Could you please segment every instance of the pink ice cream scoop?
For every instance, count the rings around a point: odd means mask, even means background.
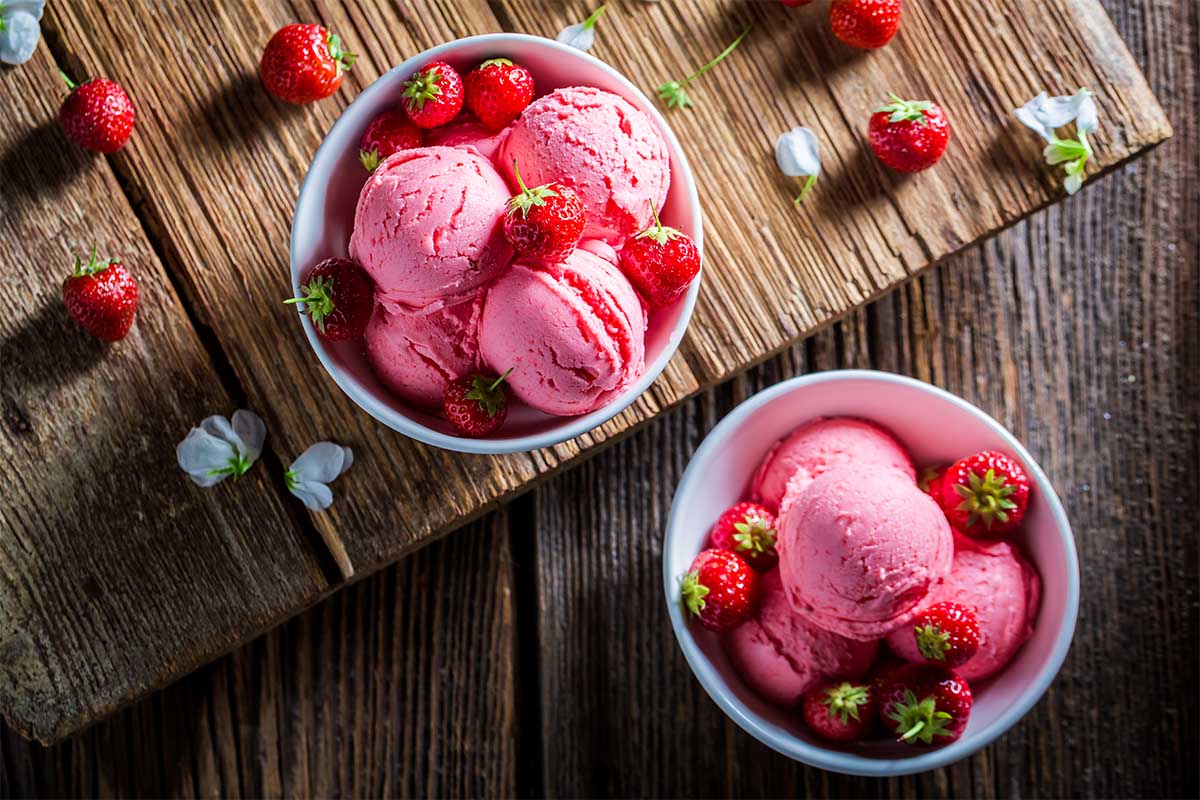
[[[762,595],[760,608],[755,617],[723,635],[722,640],[727,655],[742,679],[762,697],[783,707],[796,708],[803,694],[824,678],[832,677],[859,678],[869,670],[877,655],[878,645],[875,641],[855,641],[817,627],[792,611],[776,569],[761,576]]]
[[[915,482],[915,471],[907,452],[894,438],[881,428],[857,418],[840,417],[815,420],[802,425],[773,446],[752,478],[750,490],[751,499],[777,511],[792,481],[797,492],[801,492],[817,477],[836,466],[853,464],[895,468],[910,476]]]
[[[482,294],[472,299],[425,314],[391,313],[378,305],[365,331],[365,344],[368,360],[380,380],[394,392],[409,401],[424,407],[440,407],[447,383],[478,370],[478,330],[482,304]]]
[[[799,494],[786,496],[777,525],[780,574],[792,608],[811,622],[830,631],[858,640],[876,639],[913,620],[940,589],[950,569],[954,551],[951,528],[937,504],[914,484],[910,476],[900,470],[855,464],[833,468],[818,477]]]
[[[480,328],[481,353],[485,363],[499,374],[512,369],[507,381],[513,393],[532,407],[554,415],[579,415],[601,408],[644,372],[644,337],[646,324],[642,303],[629,282],[612,263],[580,246],[562,263],[533,264],[519,260],[488,292]]]
[[[388,158],[370,175],[359,196],[349,254],[375,279],[378,299],[387,309],[423,313],[457,302],[500,274],[511,261],[512,253],[503,236],[502,219],[511,191],[489,160],[470,150],[444,147],[427,147],[402,151]]]
[[[427,143],[432,146],[459,147],[473,147],[481,156],[493,161],[501,145],[508,135],[510,128],[506,128],[498,132],[492,131],[486,127],[473,116],[463,114],[455,121],[428,132]]]
[[[615,245],[646,228],[652,219],[651,204],[660,209],[665,201],[670,181],[669,155],[663,136],[649,117],[618,95],[589,87],[562,88],[534,101],[523,111],[500,149],[497,164],[512,181],[514,159],[526,184],[530,187],[557,181],[572,187],[585,206],[586,221],[583,237],[601,239]]]
[[[975,607],[979,625],[980,639],[979,650],[970,660],[955,669],[968,681],[982,680],[995,674],[1003,668],[1032,634],[1040,599],[1040,580],[1034,568],[1008,543],[976,540],[955,534],[956,551],[950,573],[942,587],[934,595],[932,602],[951,601]],[[911,625],[894,630],[887,638],[888,646],[903,659],[918,663],[923,660],[919,654]]]

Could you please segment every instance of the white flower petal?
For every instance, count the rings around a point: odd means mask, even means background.
[[[241,447],[242,444],[229,419],[221,415],[213,415],[202,420],[198,427],[209,434],[222,440],[235,447]]]
[[[1098,110],[1094,97],[1091,92],[1086,89],[1080,89],[1076,96],[1083,95],[1078,106],[1075,119],[1078,132],[1084,134],[1092,133],[1098,128]]]
[[[353,461],[350,449],[331,442],[318,442],[309,447],[302,455],[293,462],[290,469],[297,482],[316,481],[323,483],[331,482],[341,475]]]
[[[1054,140],[1054,130],[1078,120],[1081,129],[1086,124],[1091,124],[1090,130],[1094,130],[1096,121],[1095,104],[1090,92],[1086,89],[1081,89],[1073,95],[1050,97],[1047,92],[1043,91],[1024,106],[1013,111],[1018,120],[1048,141]]]
[[[584,22],[564,28],[557,36],[556,41],[585,52],[589,51],[593,46],[595,38],[595,31],[593,26],[587,26]]]
[[[31,58],[39,41],[41,32],[38,17],[25,10],[8,10],[0,15],[3,19],[3,30],[0,30],[0,62],[13,65],[23,64]]]
[[[242,444],[242,452],[252,463],[260,457],[265,439],[266,429],[263,420],[254,412],[240,408],[232,416],[232,428]]]
[[[820,175],[821,167],[818,139],[813,131],[804,127],[796,127],[778,137],[775,147],[775,154],[778,167],[786,175],[792,177],[811,176]]]
[[[323,483],[305,480],[297,481],[290,486],[290,490],[293,495],[301,499],[309,510],[318,511],[328,509],[333,500],[333,494],[329,487]]]
[[[177,447],[177,462],[195,483],[203,487],[209,487],[223,480],[229,474],[221,471],[226,468],[236,456],[234,446],[227,441],[199,428],[192,428],[186,437]]]
[[[1083,179],[1082,173],[1075,173],[1068,175],[1064,182],[1064,187],[1069,195],[1073,195],[1079,191],[1082,185]]]

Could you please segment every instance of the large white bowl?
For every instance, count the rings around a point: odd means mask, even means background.
[[[768,746],[796,760],[832,771],[865,776],[891,776],[915,773],[950,764],[987,745],[1020,719],[1044,693],[1062,664],[1073,634],[1079,601],[1079,572],[1074,540],[1066,515],[1051,483],[1023,446],[995,420],[965,401],[929,384],[897,375],[868,371],[834,371],[791,379],[747,399],[711,431],[692,458],[674,498],[664,545],[663,585],[672,626],[690,667],[713,700],[742,728]],[[1043,590],[1034,634],[1001,673],[971,687],[975,701],[968,727],[960,740],[939,748],[921,748],[881,740],[837,748],[813,737],[797,714],[761,700],[736,674],[715,635],[685,620],[679,601],[679,579],[705,544],[710,528],[721,512],[740,499],[758,463],[774,442],[808,419],[852,415],[884,425],[907,447],[917,465],[947,463],[979,449],[997,449],[1017,458],[1033,480],[1032,500],[1018,540],[1041,575]]]
[[[323,258],[347,255],[356,201],[367,176],[358,162],[358,145],[367,126],[383,110],[399,107],[404,82],[415,70],[435,60],[445,61],[464,73],[487,58],[505,56],[525,66],[533,73],[539,96],[559,87],[584,84],[616,93],[646,113],[663,132],[671,158],[671,185],[661,216],[664,223],[688,233],[702,249],[701,209],[693,175],[678,141],[652,102],[634,85],[609,66],[587,54],[548,39],[520,34],[489,34],[457,40],[419,53],[380,77],[349,105],[318,148],[301,189],[292,224],[290,262],[293,290],[298,293],[302,277]],[[396,397],[376,378],[367,361],[361,343],[333,344],[320,338],[308,317],[298,314],[309,341],[325,369],[346,394],[372,416],[397,431],[428,444],[455,451],[490,454],[520,452],[549,446],[574,438],[606,422],[629,405],[659,376],[681,341],[693,311],[701,280],[697,277],[687,294],[673,305],[652,313],[646,335],[646,373],[606,406],[588,415],[555,418],[518,403],[511,410],[507,422],[495,436],[479,439],[458,437],[447,422]]]

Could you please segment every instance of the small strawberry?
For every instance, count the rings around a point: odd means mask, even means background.
[[[362,338],[374,308],[374,281],[356,262],[342,258],[328,258],[315,266],[302,286],[303,296],[284,300],[285,304],[305,303],[305,309],[300,313],[309,315],[322,336],[332,341],[347,341]]]
[[[1024,517],[1029,503],[1030,481],[1024,470],[1016,461],[1001,453],[993,451],[983,451],[956,462],[948,469],[943,481],[941,504],[951,524],[962,533],[973,537],[1001,535],[1016,530]]]
[[[423,132],[403,112],[391,110],[382,113],[369,124],[360,143],[359,160],[368,172],[373,172],[378,165],[396,152],[421,147],[423,142]]]
[[[129,138],[134,128],[136,116],[133,104],[121,86],[105,78],[95,78],[77,86],[65,73],[60,71],[60,75],[71,92],[62,103],[59,114],[60,124],[69,138],[85,149],[102,153],[113,153],[120,149]]]
[[[93,246],[89,260],[85,265],[77,256],[73,272],[63,283],[63,300],[69,315],[75,322],[101,340],[112,342],[119,340],[127,335],[134,321],[137,306],[138,284],[117,258],[97,261],[97,248]]]
[[[861,49],[875,49],[886,45],[893,37],[899,28],[901,13],[901,0],[833,0],[830,9],[830,22],[833,34],[845,44]]]
[[[551,261],[562,261],[573,251],[581,238],[585,221],[583,204],[573,190],[560,183],[551,183],[530,189],[526,187],[514,160],[514,174],[521,191],[509,200],[503,224],[505,238],[516,252],[524,256]]]
[[[939,602],[929,607],[918,617],[914,630],[914,634],[919,652],[928,662],[948,667],[959,667],[971,659],[978,651],[980,640],[979,626],[976,612],[973,607],[953,602]]]
[[[927,664],[915,665],[910,664],[891,671],[888,676],[887,684],[879,698],[881,719],[899,740],[911,744],[947,744],[958,739],[967,725],[973,702],[969,685],[955,671],[946,668]]]
[[[443,401],[443,414],[463,435],[476,437],[488,435],[498,429],[507,417],[508,396],[504,382],[511,369],[500,376],[488,375],[474,375],[461,378],[447,384]]]
[[[621,270],[643,297],[651,308],[660,308],[670,304],[682,296],[700,271],[701,263],[699,250],[691,238],[676,229],[662,225],[656,210],[652,209],[655,224],[627,242],[620,253]]]
[[[813,733],[825,740],[836,742],[846,742],[865,738],[875,723],[877,709],[869,686],[841,680],[825,680],[804,694],[801,707],[803,718]]]
[[[725,550],[709,549],[701,552],[692,563],[690,570],[682,579],[681,598],[686,614],[697,617],[705,628],[719,632],[727,631],[741,624],[755,613],[759,598],[759,576],[738,554]]]
[[[344,73],[350,69],[357,56],[343,50],[341,38],[317,24],[292,24],[279,29],[268,42],[260,61],[260,74],[267,91],[284,101],[295,104],[309,103],[332,95],[340,86]]]
[[[444,62],[434,62],[413,74],[404,84],[403,103],[409,118],[419,127],[429,129],[443,125],[454,119],[461,111],[464,101],[464,87],[462,79],[452,67]]]
[[[710,545],[714,548],[736,552],[757,572],[764,573],[776,566],[779,558],[775,547],[776,535],[774,515],[762,505],[749,502],[741,502],[724,511],[710,532]]]
[[[914,173],[931,167],[943,156],[949,140],[950,130],[944,112],[937,104],[930,101],[905,101],[893,94],[888,95],[894,102],[877,110],[871,117],[869,123],[869,137],[871,148],[882,163],[899,172]]]
[[[465,77],[465,103],[486,127],[494,131],[500,131],[509,124],[527,107],[534,97],[534,79],[527,69],[503,58],[486,60]]]

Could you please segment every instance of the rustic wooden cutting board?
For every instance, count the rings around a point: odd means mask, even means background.
[[[888,48],[871,54],[851,51],[833,40],[824,21],[824,2],[791,11],[774,2],[611,2],[593,51],[648,91],[708,60],[751,21],[755,31],[729,60],[693,86],[696,108],[667,114],[696,171],[705,212],[706,268],[696,315],[680,352],[647,395],[601,429],[553,449],[501,458],[449,454],[408,441],[360,412],[323,373],[282,297],[288,294],[287,245],[291,213],[308,161],[343,106],[382,72],[427,46],[467,35],[507,29],[550,36],[589,14],[587,3],[532,0],[182,3],[63,0],[47,9],[47,41],[33,64],[0,73],[5,96],[30,97],[27,106],[3,110],[2,203],[30,213],[0,219],[14,244],[3,246],[9,262],[56,264],[94,238],[140,255],[143,283],[153,284],[135,339],[102,352],[59,381],[32,381],[77,344],[68,327],[42,350],[20,348],[26,372],[5,378],[0,446],[6,469],[26,491],[0,499],[0,707],[16,728],[44,740],[57,739],[279,621],[352,577],[368,573],[461,524],[700,389],[736,373],[935,263],[1061,197],[1059,176],[1041,163],[1039,140],[1012,121],[1011,110],[1042,89],[1064,94],[1084,85],[1096,92],[1102,114],[1090,176],[1112,168],[1171,135],[1168,121],[1100,6],[1093,0],[967,0],[906,5],[903,30]],[[124,84],[139,108],[138,131],[123,152],[87,163],[58,135],[40,172],[22,172],[29,141],[55,135],[52,55],[73,76],[104,74]],[[277,27],[299,19],[322,22],[345,37],[360,59],[336,98],[304,108],[285,107],[263,93],[255,72],[261,47]],[[252,480],[199,491],[170,465],[174,445],[200,416],[255,408],[269,425],[268,454]],[[936,169],[904,179],[877,166],[865,148],[865,119],[889,91],[941,101],[954,128],[952,147]],[[84,517],[41,513],[61,499],[62,483],[45,465],[101,463],[108,471],[137,471],[119,459],[95,459],[96,438],[78,435],[99,393],[114,397],[105,432],[134,436],[154,469],[141,471],[137,504],[121,501],[118,482],[76,484]],[[338,500],[328,513],[309,516],[282,490],[279,467],[320,437],[354,446],[356,467],[337,483]],[[822,138],[825,174],[805,206],[792,207],[796,184],[777,175],[771,154],[775,136],[798,123],[814,128]],[[61,270],[49,269],[33,289],[50,309]],[[64,180],[54,160],[86,165],[82,178]],[[68,197],[90,211],[67,220],[56,201]],[[6,357],[22,342],[20,327],[3,332]],[[61,224],[62,232],[29,233],[45,219]],[[32,200],[22,188],[35,179],[49,185]]]

